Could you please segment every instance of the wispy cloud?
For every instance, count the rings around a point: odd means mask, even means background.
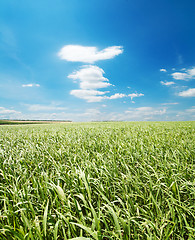
[[[53,105],[45,105],[37,104],[33,104],[31,105],[27,105],[28,110],[30,111],[37,112],[41,111],[41,112],[45,111],[43,112],[48,111],[62,111],[68,109],[65,107],[61,107]]]
[[[174,79],[177,80],[182,80],[187,81],[193,79],[195,79],[195,67],[192,68],[188,69],[186,69],[184,68],[182,72],[175,72],[171,74]]]
[[[195,97],[195,88],[191,88],[185,91],[179,92],[178,95],[182,97]]]
[[[186,112],[190,113],[194,113],[195,115],[195,106],[190,107],[192,108],[186,109]]]
[[[32,83],[28,84],[23,84],[22,87],[40,87],[40,84],[37,84]]]
[[[0,107],[0,114],[14,114],[18,113],[17,114],[21,112],[11,109],[9,109],[2,107]]]
[[[191,106],[193,107],[186,109],[183,111],[178,112],[176,116],[181,120],[190,120],[194,121],[195,119],[195,106]]]
[[[133,120],[150,120],[155,116],[160,116],[165,114],[166,113],[166,109],[165,107],[163,108],[144,107],[138,107],[140,108],[136,108],[125,111],[125,114],[127,114],[126,118],[130,120],[130,119]]]
[[[173,102],[175,103],[162,103],[162,105],[176,105],[180,103],[177,102]]]
[[[62,47],[60,51],[58,52],[58,56],[62,59],[63,59],[67,61],[76,62],[93,63],[100,60],[104,60],[113,58],[123,52],[123,47],[121,46],[116,46],[108,47],[100,51],[96,48],[98,47],[93,47],[77,45],[67,45],[63,47]]]
[[[4,107],[0,107],[0,119],[18,119],[20,118],[21,112],[19,111],[17,111],[13,109],[9,109]]]
[[[163,85],[168,86],[175,84],[175,82],[171,81],[170,82],[166,81],[167,82],[164,81],[159,82]]]
[[[72,95],[78,98],[86,100],[88,102],[101,102],[104,98],[105,100],[105,97],[101,95],[103,95],[108,92],[106,91],[101,91],[89,89],[88,90],[84,89],[75,89],[77,90],[73,90],[69,93]]]

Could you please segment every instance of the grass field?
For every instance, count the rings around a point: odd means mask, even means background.
[[[195,122],[166,122],[131,123],[84,123],[7,126],[0,126],[0,239],[32,239],[36,240],[51,239],[74,239],[81,240],[94,239],[98,240],[117,239],[166,239],[195,239],[195,155],[194,151],[195,141],[194,134]]]

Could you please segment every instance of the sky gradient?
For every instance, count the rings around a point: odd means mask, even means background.
[[[38,119],[84,121],[104,121],[108,120],[117,121],[195,120],[195,86],[194,82],[195,76],[195,0],[166,0],[162,1],[128,0],[44,0],[40,1],[14,0],[1,0],[0,5],[0,119]]]

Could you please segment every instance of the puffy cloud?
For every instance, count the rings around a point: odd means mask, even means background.
[[[188,80],[189,78],[188,74],[186,73],[176,72],[171,74],[174,79],[179,80]]]
[[[133,94],[128,94],[128,97],[130,97],[132,101],[134,99],[132,98],[138,97],[144,96],[144,94],[140,93],[131,93]]]
[[[40,84],[35,84],[32,83],[28,84],[23,84],[22,87],[40,87]]]
[[[195,88],[191,88],[185,91],[179,92],[179,94],[177,95],[184,97],[195,97]]]
[[[97,66],[91,65],[85,65],[78,71],[74,72],[67,76],[75,81],[78,80],[79,82],[80,89],[77,89],[70,91],[70,94],[78,98],[86,100],[88,102],[99,102],[105,99],[116,99],[124,97],[127,97],[127,95],[120,93],[115,94],[110,96],[106,96],[107,91],[98,91],[98,89],[105,88],[111,86],[108,79],[103,76],[104,72],[103,70]],[[115,57],[123,52],[122,46],[114,46],[106,48],[100,51],[95,47],[89,47],[78,45],[66,45],[59,51],[58,56],[62,59],[69,61],[76,62],[93,63],[100,60],[110,59]]]
[[[182,69],[185,71],[183,72],[175,72],[171,74],[174,79],[179,80],[183,80],[187,81],[191,79],[194,79],[195,77],[195,67],[194,67],[190,69],[184,69],[186,68]]]
[[[117,93],[108,97],[103,97],[106,99],[116,99],[120,98],[129,97],[131,98],[131,100],[135,97],[140,97],[145,95],[141,93],[140,94],[138,93],[134,93],[126,95],[126,94],[121,93]]]
[[[62,59],[66,60],[67,61],[76,62],[93,63],[100,60],[104,60],[113,58],[123,52],[123,50],[122,46],[116,46],[108,47],[100,51],[98,51],[97,47],[92,47],[77,45],[66,45],[59,51],[58,56]]]
[[[132,99],[135,97],[145,96],[141,92],[140,94],[136,93],[129,94],[117,93],[113,94],[115,95],[108,96],[104,95],[109,92],[107,91],[100,91],[97,89],[106,88],[112,85],[113,84],[110,84],[108,79],[103,76],[104,72],[103,69],[99,68],[98,66],[90,65],[84,65],[80,70],[76,71],[69,75],[68,74],[68,78],[73,79],[74,81],[78,80],[79,82],[80,89],[70,90],[70,94],[78,98],[86,100],[88,102],[100,102],[103,100],[108,99],[112,100],[113,99],[117,99],[126,97],[130,97],[132,101]]]
[[[117,93],[113,95],[112,94],[109,98],[108,96],[107,99],[115,99],[127,97],[127,95],[121,93]]]
[[[163,68],[159,70],[162,72],[167,72],[167,70]]]
[[[88,65],[83,67],[78,71],[75,72],[67,77],[75,80],[79,80],[80,88],[80,89],[73,90],[69,93],[73,95],[78,98],[86,100],[88,102],[99,102],[108,97],[104,96],[101,96],[107,93],[107,91],[98,91],[97,89],[101,88],[105,88],[112,85],[107,81],[109,81],[107,78],[103,77],[104,71],[100,68],[96,66]]]
[[[168,82],[161,81],[160,83],[163,85],[168,86],[175,84],[176,83],[172,81]]]
[[[107,78],[103,77],[104,72],[103,69],[100,68],[96,66],[88,65],[89,66],[84,66],[81,70],[77,71],[72,74],[71,74],[67,77],[76,80],[78,79],[80,82],[80,88],[83,89],[92,89],[105,88],[112,85],[111,84],[107,82],[109,81]]]

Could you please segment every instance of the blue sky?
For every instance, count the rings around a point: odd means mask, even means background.
[[[0,119],[48,119],[81,121],[104,120],[148,121],[153,120],[195,120],[195,86],[194,82],[195,76],[195,0],[166,0],[162,1],[142,0],[58,0],[54,1],[48,0],[35,1],[21,0],[1,0],[0,5]]]

